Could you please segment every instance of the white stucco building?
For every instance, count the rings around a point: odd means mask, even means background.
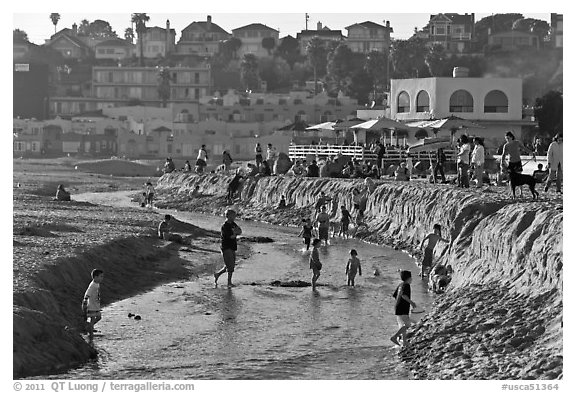
[[[522,126],[531,126],[535,123],[523,119],[522,110],[522,80],[518,78],[473,78],[465,77],[439,77],[391,80],[391,95],[390,106],[392,118],[404,122],[443,118],[452,115],[475,122],[486,128],[459,130],[456,135],[464,134],[483,136],[490,145],[499,144],[499,140],[503,140],[504,133],[509,130],[513,131],[518,138],[521,136]],[[439,135],[449,135],[450,130],[441,130]]]

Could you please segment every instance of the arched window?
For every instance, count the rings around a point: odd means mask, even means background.
[[[508,99],[505,93],[498,90],[494,90],[489,92],[486,96],[484,100],[484,113],[508,113]]]
[[[397,102],[397,113],[405,113],[410,111],[410,98],[407,92],[403,91],[398,95]]]
[[[450,100],[450,107],[449,112],[473,112],[473,97],[468,91],[464,90],[457,90],[451,95]]]
[[[430,109],[430,105],[429,103],[430,99],[428,93],[423,90],[418,93],[416,101],[416,112],[428,112]]]

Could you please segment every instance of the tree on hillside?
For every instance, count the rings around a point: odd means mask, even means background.
[[[289,64],[282,57],[276,57],[274,58],[260,58],[258,66],[260,79],[266,82],[268,91],[273,91],[285,88],[289,88],[291,84],[291,72]]]
[[[387,53],[376,51],[372,51],[365,57],[364,69],[370,78],[372,83],[372,89],[374,93],[386,90],[389,78],[388,75],[389,70],[388,57]]]
[[[326,67],[327,57],[327,53],[326,49],[322,40],[317,37],[313,37],[308,43],[306,48],[307,58],[309,63],[313,69],[314,75],[314,81],[315,85],[314,94],[318,94],[317,82],[319,77],[321,73],[324,74]]]
[[[334,82],[336,91],[346,91],[349,80],[353,70],[353,66],[352,62],[353,54],[350,48],[344,44],[340,44],[334,51],[329,53],[327,59],[327,76]]]
[[[88,20],[83,20],[78,30],[79,35],[88,37],[96,39],[110,39],[118,37],[115,31],[113,31],[111,25],[106,21],[97,19],[90,23]]]
[[[143,37],[146,32],[146,23],[150,20],[149,16],[145,13],[133,13],[131,17],[131,21],[135,24],[136,32],[138,36],[140,48],[140,66],[144,66],[143,59],[143,54],[144,50],[143,45]]]
[[[428,51],[425,56],[425,63],[428,68],[429,72],[431,76],[436,77],[446,76],[444,74],[446,67],[446,61],[447,57],[445,49],[443,45],[439,44],[434,44]]]
[[[279,44],[276,48],[276,55],[284,59],[289,65],[291,69],[301,56],[299,46],[299,41],[293,37],[288,36],[281,39]]]
[[[563,130],[563,96],[561,92],[555,91],[550,91],[541,97],[536,99],[534,110],[534,114],[538,122],[540,130],[547,132],[550,137]]]
[[[26,32],[22,30],[18,29],[14,29],[13,32],[13,42],[29,42],[29,39]]]
[[[514,22],[519,19],[524,19],[523,15],[518,13],[510,13],[506,14],[495,14],[481,19],[474,24],[474,31],[479,48],[483,48],[488,42],[488,30],[490,29],[491,34],[510,31]]]
[[[53,24],[55,29],[55,35],[57,31],[57,26],[58,22],[60,19],[60,14],[58,13],[51,13],[49,17]]]
[[[541,41],[549,34],[550,26],[547,21],[530,18],[523,18],[515,20],[512,26],[512,30],[521,31],[536,34]]]
[[[428,76],[428,70],[425,61],[425,56],[428,51],[424,40],[420,38],[411,38],[407,40],[396,40],[392,43],[391,52],[391,61],[393,68],[392,76],[396,78],[419,78]]]
[[[268,51],[268,55],[272,53],[272,51],[276,45],[275,39],[272,37],[264,37],[262,40],[262,47]]]
[[[260,82],[258,66],[258,61],[256,57],[252,54],[246,54],[242,60],[241,65],[241,78],[243,85],[246,90],[252,90],[257,91],[260,87]]]
[[[352,71],[350,78],[350,84],[347,93],[353,98],[358,99],[358,104],[362,105],[367,104],[371,101],[381,102],[382,97],[378,92],[373,90],[373,77],[364,69],[360,68]]]
[[[134,30],[131,28],[126,28],[124,32],[124,36],[125,40],[132,44],[133,44],[135,36],[134,35]]]

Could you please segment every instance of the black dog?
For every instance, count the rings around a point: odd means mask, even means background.
[[[523,185],[528,185],[531,192],[533,196],[533,200],[537,198],[539,194],[535,191],[536,180],[533,176],[527,175],[522,174],[515,171],[509,171],[510,185],[512,191],[513,199],[515,199],[515,191],[516,187],[520,187],[520,191]]]

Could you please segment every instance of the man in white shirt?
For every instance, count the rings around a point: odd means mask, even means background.
[[[563,133],[558,133],[554,138],[548,149],[547,156],[548,163],[547,165],[549,172],[548,179],[545,186],[545,192],[548,191],[553,179],[556,178],[556,192],[561,193],[563,170]]]
[[[474,145],[474,149],[472,155],[471,162],[474,168],[474,175],[475,173],[477,187],[482,187],[483,183],[483,179],[485,158],[485,151],[482,140],[478,137],[474,137],[473,141]]]

